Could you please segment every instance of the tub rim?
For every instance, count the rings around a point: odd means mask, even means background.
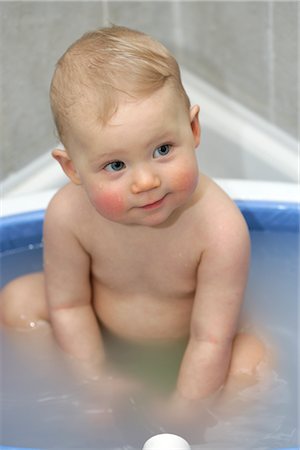
[[[250,231],[271,231],[299,233],[300,211],[298,203],[290,202],[259,201],[257,200],[235,200],[246,221]],[[4,256],[8,252],[25,249],[29,246],[38,246],[42,245],[43,237],[43,225],[45,213],[45,208],[16,213],[2,217],[0,221],[0,254]]]

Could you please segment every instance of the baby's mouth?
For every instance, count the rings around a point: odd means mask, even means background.
[[[149,209],[154,209],[160,207],[167,195],[167,194],[165,195],[160,199],[156,201],[145,205],[140,207],[142,209],[148,210]]]

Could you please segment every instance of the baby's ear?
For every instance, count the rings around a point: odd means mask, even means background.
[[[200,143],[201,131],[201,129],[199,121],[199,113],[200,109],[198,105],[194,105],[190,110],[190,119],[191,127],[194,138],[195,144],[195,148],[197,148]]]
[[[67,176],[74,184],[79,185],[81,184],[81,180],[79,175],[73,163],[73,162],[65,150],[60,149],[56,149],[52,151],[52,155],[54,159],[56,159],[61,166],[64,172]]]

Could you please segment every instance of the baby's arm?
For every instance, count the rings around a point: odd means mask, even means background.
[[[44,263],[46,286],[46,295],[48,304],[50,319],[54,334],[61,348],[75,358],[83,362],[89,376],[97,375],[104,359],[103,345],[99,326],[92,305],[92,291],[90,279],[90,264],[89,257],[78,241],[75,234],[76,225],[71,220],[70,211],[65,199],[57,195],[50,204],[46,216],[44,230],[45,252]]]
[[[238,212],[234,212],[230,219],[215,230],[215,235],[207,249],[202,254],[197,274],[197,287],[192,314],[189,341],[181,366],[177,386],[176,397],[183,400],[200,400],[217,391],[225,382],[231,358],[233,340],[235,336],[240,309],[247,279],[250,248],[248,231],[243,219]]]

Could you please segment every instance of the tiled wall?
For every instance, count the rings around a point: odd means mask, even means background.
[[[173,51],[181,63],[224,92],[295,137],[298,131],[297,101],[298,97],[297,62],[299,55],[297,30],[299,26],[298,3],[290,1],[283,2],[221,1],[132,1],[102,1],[66,1],[0,2],[0,121],[2,178],[20,168],[56,144],[56,138],[49,107],[48,96],[49,85],[55,63],[66,47],[85,31],[111,23],[129,26],[149,33],[163,42]]]

